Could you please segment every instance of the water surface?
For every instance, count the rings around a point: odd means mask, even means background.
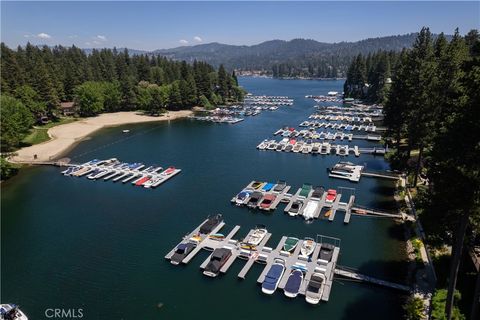
[[[226,232],[237,224],[242,226],[236,237],[243,237],[255,224],[265,224],[273,235],[268,244],[275,246],[283,234],[301,237],[322,234],[342,239],[339,264],[360,269],[365,274],[401,281],[404,268],[401,229],[391,221],[379,218],[353,217],[349,225],[343,225],[343,214],[338,214],[335,222],[317,221],[307,225],[302,219],[292,219],[283,213],[283,206],[268,214],[232,206],[229,200],[253,179],[273,181],[284,179],[296,189],[306,182],[331,188],[345,187],[354,188],[357,203],[374,207],[392,207],[392,182],[363,177],[359,184],[327,177],[326,168],[340,160],[338,156],[317,156],[256,150],[256,145],[284,125],[296,126],[313,112],[314,101],[303,97],[308,94],[325,94],[329,91],[342,91],[343,81],[284,80],[241,78],[240,82],[247,90],[256,94],[287,95],[295,99],[295,106],[282,108],[274,112],[265,112],[235,125],[215,124],[183,120],[167,123],[145,124],[103,129],[88,140],[78,145],[68,156],[76,162],[82,162],[95,158],[116,158],[127,161],[180,167],[183,172],[154,191],[125,184],[64,177],[53,167],[28,168],[2,186],[2,301],[19,303],[31,319],[44,319],[45,308],[84,308],[85,319],[184,319],[210,316],[225,316],[231,319],[250,319],[254,317],[269,319],[401,319],[401,296],[393,290],[345,281],[335,281],[329,302],[312,307],[300,297],[291,301],[280,292],[272,296],[263,295],[255,281],[263,268],[256,264],[242,282],[236,278],[244,262],[236,261],[226,275],[212,280],[202,275],[198,266],[209,254],[203,251],[186,266],[174,267],[164,260],[164,255],[209,214],[221,212],[226,218]],[[350,160],[373,169],[389,168],[383,158],[364,155]],[[375,144],[356,140],[356,144],[366,146]],[[126,128],[132,130],[129,136],[121,132]]]

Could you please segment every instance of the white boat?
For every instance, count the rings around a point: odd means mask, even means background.
[[[250,235],[247,239],[244,240],[244,243],[248,245],[258,246],[257,245],[263,240],[267,233],[268,232],[265,226],[258,226]]]
[[[310,200],[307,204],[302,214],[303,214],[305,220],[309,220],[314,218],[314,214],[317,209],[319,205],[319,201],[314,200]]]
[[[322,295],[323,295],[324,287],[326,279],[324,274],[319,272],[315,272],[311,277],[307,285],[307,287],[305,293],[305,298],[307,303],[314,304],[318,304],[321,299]]]
[[[13,304],[0,304],[0,319],[11,320],[28,320],[28,317],[21,311],[17,305]]]
[[[316,242],[311,238],[305,238],[303,242],[302,241],[301,251],[301,255],[305,257],[309,257],[313,252],[314,251],[316,246]]]
[[[126,129],[121,131],[124,133],[128,133],[131,131],[127,129]]]

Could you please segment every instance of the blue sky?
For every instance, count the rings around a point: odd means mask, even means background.
[[[452,33],[457,26],[462,34],[473,28],[479,28],[480,2],[296,2],[7,2],[1,1],[1,37],[3,42],[12,47],[23,45],[28,41],[35,44],[49,44],[76,45],[80,47],[124,47],[149,50],[212,42],[250,45],[273,39],[307,38],[325,42],[355,41],[371,37],[401,34],[419,31],[422,26],[429,26],[432,32]]]

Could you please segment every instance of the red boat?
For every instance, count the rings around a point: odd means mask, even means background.
[[[273,203],[276,198],[276,196],[272,194],[266,194],[263,199],[259,206],[263,209],[269,209],[270,207]]]
[[[175,167],[170,167],[166,169],[162,174],[166,175],[170,175],[171,174],[175,171]]]
[[[144,177],[141,179],[137,181],[135,185],[137,186],[141,186],[142,185],[146,182],[151,179],[151,178],[147,176],[145,177]]]
[[[327,192],[327,196],[326,197],[325,202],[329,203],[333,203],[335,200],[337,195],[337,191],[333,189],[329,189]]]

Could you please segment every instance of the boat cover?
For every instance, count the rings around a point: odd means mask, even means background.
[[[284,290],[290,293],[298,293],[301,283],[303,279],[303,273],[299,270],[294,270],[290,275],[286,284]]]

